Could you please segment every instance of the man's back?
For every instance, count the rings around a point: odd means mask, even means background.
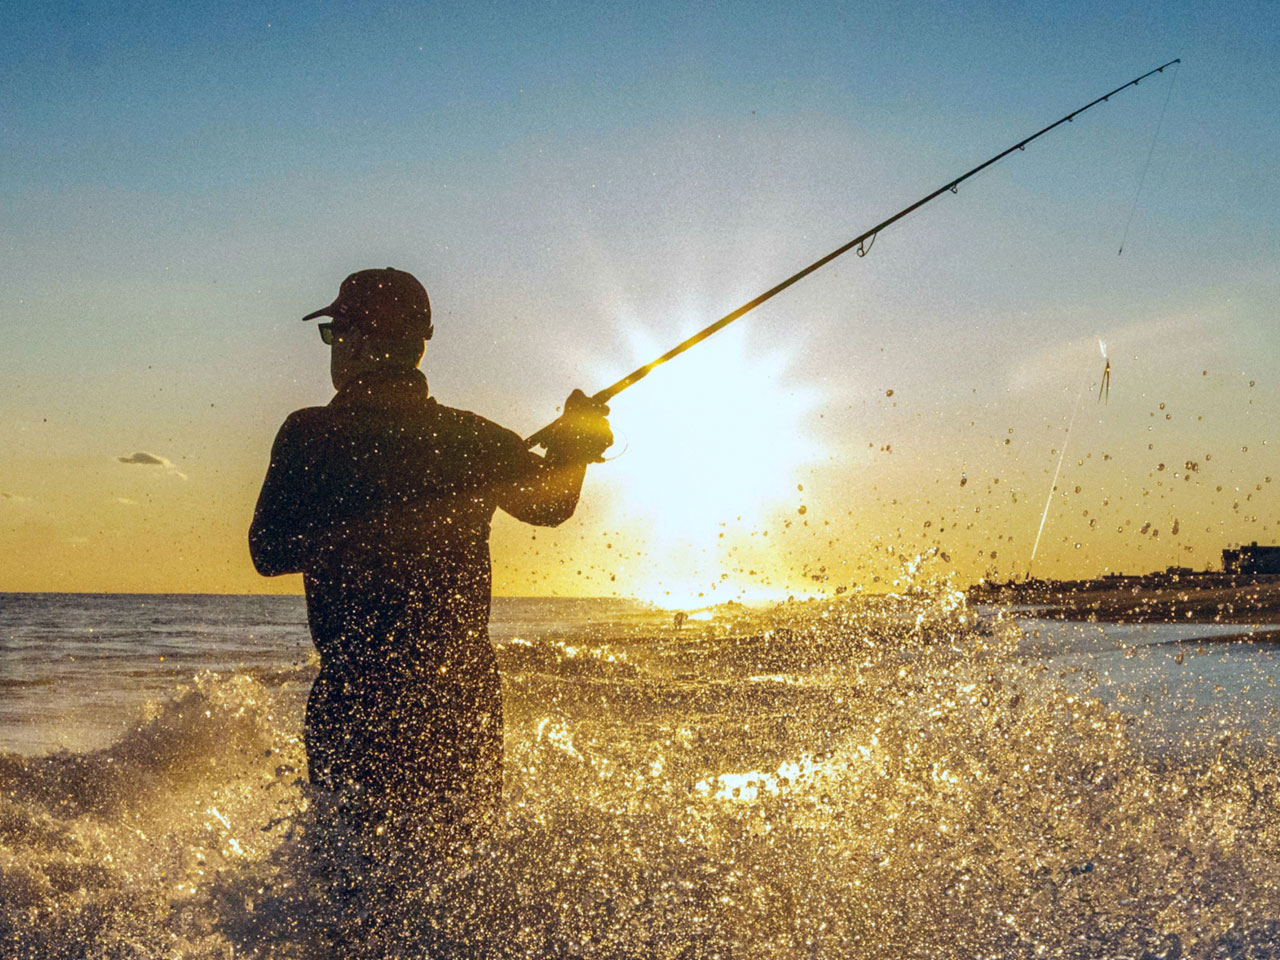
[[[488,539],[494,511],[534,467],[518,435],[477,415],[443,406],[427,396],[425,378],[415,370],[362,378],[340,392],[329,406],[299,410],[290,416],[279,432],[250,536],[255,559],[263,573],[304,572],[313,636],[324,662],[337,658],[352,667],[375,668],[391,653],[396,659],[430,654],[426,643],[485,639],[491,583]],[[404,649],[390,651],[385,645],[398,640]]]

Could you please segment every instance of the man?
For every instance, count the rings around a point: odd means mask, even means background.
[[[309,625],[322,664],[306,706],[305,736],[309,776],[358,848],[386,835],[379,847],[417,855],[472,842],[490,826],[501,800],[502,710],[497,663],[487,635],[491,582],[488,539],[497,507],[525,522],[556,526],[574,513],[585,471],[612,442],[604,407],[575,390],[546,442],[546,457],[529,452],[520,436],[475,414],[443,406],[431,397],[418,365],[433,331],[428,293],[412,275],[391,269],[357,271],[343,281],[336,301],[302,319],[333,318],[318,329],[331,350],[330,369],[336,395],[328,405],[291,413],[278,433],[248,538],[253,561],[263,576],[303,572]]]

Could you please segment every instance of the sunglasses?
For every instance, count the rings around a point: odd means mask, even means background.
[[[350,324],[334,321],[332,322],[325,322],[317,324],[317,328],[320,334],[322,340],[325,345],[332,345],[335,340],[345,336],[351,329]]]

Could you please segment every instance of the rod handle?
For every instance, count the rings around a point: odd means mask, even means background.
[[[524,441],[527,449],[532,449],[538,446],[544,446],[559,418],[538,430]],[[618,392],[611,387],[603,389],[592,395],[590,399],[598,403],[608,401]]]

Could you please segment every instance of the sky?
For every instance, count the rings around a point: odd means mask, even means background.
[[[589,474],[578,515],[557,530],[534,530],[500,516],[493,535],[495,593],[638,596],[674,605],[853,589],[899,589],[910,579],[1091,575],[1215,564],[1228,544],[1280,542],[1276,306],[1280,301],[1280,5],[1269,3],[729,4],[29,4],[10,10],[0,49],[0,591],[292,592],[301,579],[257,577],[245,535],[275,431],[290,411],[330,399],[326,350],[300,316],[332,300],[345,274],[391,265],[415,273],[430,290],[438,329],[423,364],[435,396],[528,435],[552,418],[571,387],[593,392],[934,188],[1096,96],[1176,56],[1184,62],[1080,117],[884,232],[864,258],[848,254],[612,401],[616,451]],[[1098,401],[1105,350],[1111,365],[1110,396]]]

